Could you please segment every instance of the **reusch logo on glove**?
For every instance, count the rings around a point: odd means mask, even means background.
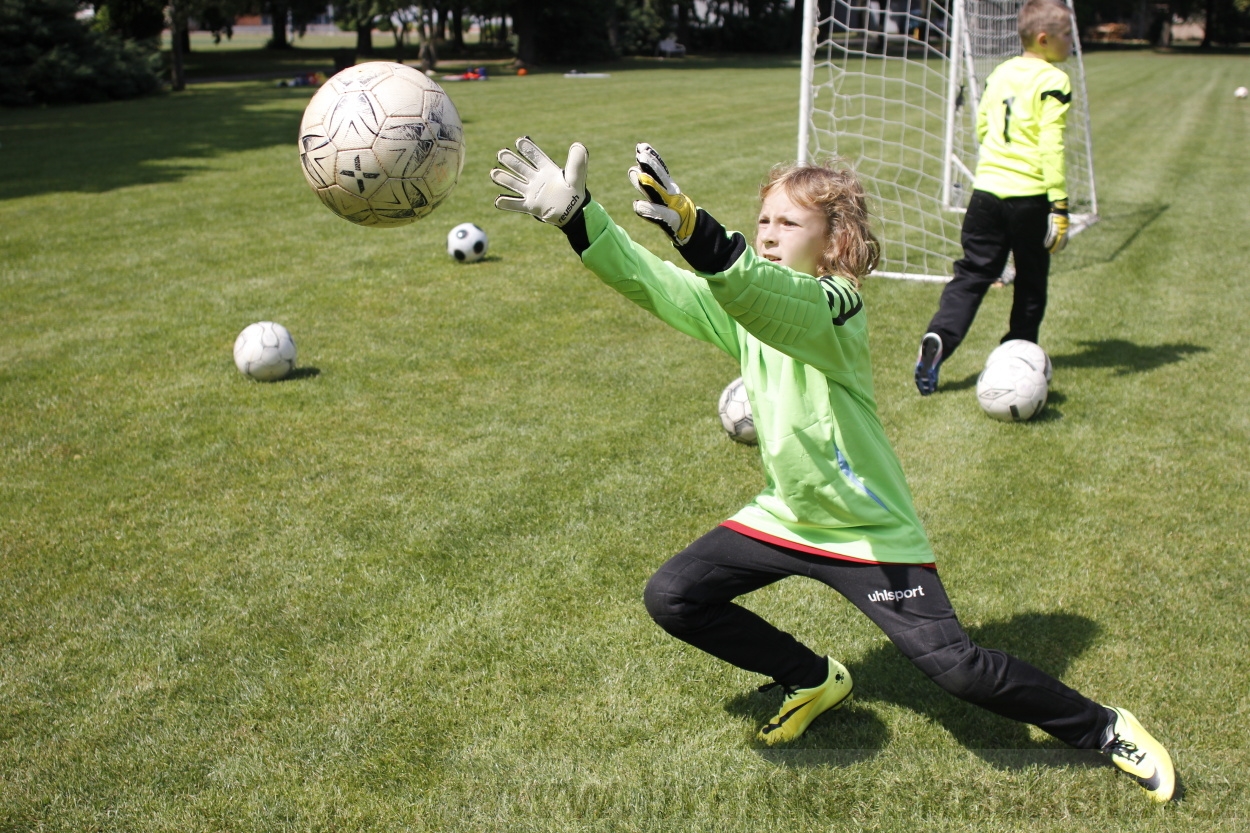
[[[570,214],[580,201],[581,197],[576,195],[570,200],[570,202],[559,218],[559,222],[561,225],[566,222]]]

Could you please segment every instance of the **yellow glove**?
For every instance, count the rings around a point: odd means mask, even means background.
[[[1052,202],[1048,222],[1048,227],[1044,242],[1045,248],[1052,254],[1056,254],[1062,251],[1067,245],[1069,234],[1069,226],[1068,203],[1067,199],[1063,199]]]
[[[677,246],[683,246],[689,241],[694,230],[697,216],[697,208],[692,200],[684,194],[672,179],[667,167],[657,152],[648,143],[640,143],[635,146],[638,165],[629,169],[630,181],[645,199],[633,201],[633,209],[637,215],[662,227]]]

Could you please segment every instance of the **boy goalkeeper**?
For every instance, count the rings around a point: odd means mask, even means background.
[[[1069,223],[1064,160],[1064,123],[1072,97],[1069,77],[1052,64],[1067,60],[1073,45],[1070,11],[1060,0],[1028,0],[1020,10],[1017,24],[1025,53],[998,66],[989,76],[978,107],[977,132],[980,147],[973,191],[962,227],[963,256],[954,263],[954,276],[942,292],[939,308],[922,339],[914,371],[916,387],[924,397],[937,389],[940,365],[961,344],[989,287],[1001,276],[1009,253],[1013,253],[1016,272],[1009,328],[1002,341],[1021,339],[1036,343],[1045,310],[1050,256],[1066,247]]]
[[[763,186],[754,249],[740,233],[731,233],[679,190],[657,153],[642,143],[629,177],[644,197],[633,204],[636,214],[662,227],[694,272],[662,260],[630,239],[586,190],[587,150],[574,143],[563,171],[526,136],[499,153],[492,180],[511,192],[495,200],[500,209],[523,212],[562,229],[586,266],[614,289],[680,331],[717,346],[739,362],[754,416],[767,486],[748,506],[669,560],[648,581],[643,599],[652,618],[670,634],[736,666],[770,677],[785,691],[781,708],[758,734],[769,745],[794,740],[823,712],[845,704],[853,688],[850,672],[734,602],[734,598],[795,574],[817,579],[839,592],[880,627],[899,649],[944,690],[993,712],[1035,725],[1078,748],[1100,749],[1160,802],[1171,799],[1176,779],[1168,753],[1126,710],[1105,708],[1017,658],[973,644],[957,619],[940,580],[899,464],[876,413],[868,349],[867,321],[858,281],[874,267],[880,249],[868,226],[864,192],[852,172],[817,166],[775,168]]]

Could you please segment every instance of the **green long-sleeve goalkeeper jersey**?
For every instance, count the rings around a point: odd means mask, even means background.
[[[980,144],[974,187],[1001,197],[1044,195],[1051,201],[1067,198],[1064,150],[1064,126],[1072,95],[1070,79],[1062,70],[1039,58],[1019,56],[1004,62],[989,75],[978,109],[977,133]]]
[[[629,238],[593,200],[584,210],[589,247],[582,251],[583,263],[611,287],[680,331],[716,346],[739,361],[755,422],[766,482],[763,492],[724,524],[752,537],[823,555],[874,562],[930,564],[935,556],[915,512],[912,495],[876,412],[868,348],[868,325],[860,293],[840,276],[817,279],[766,260],[700,211],[703,228],[720,237],[715,243],[737,242],[731,264],[714,273],[688,271],[661,259]]]

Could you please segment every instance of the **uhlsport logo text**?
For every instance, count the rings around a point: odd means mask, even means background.
[[[899,601],[925,595],[922,585],[917,587],[899,591],[889,590],[878,590],[868,594],[868,600],[872,602],[895,601]]]

